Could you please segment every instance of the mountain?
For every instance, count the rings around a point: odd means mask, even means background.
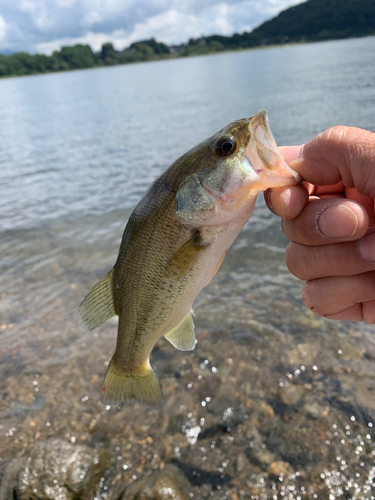
[[[375,35],[375,0],[310,0],[282,11],[278,16],[264,23],[251,32],[252,36],[268,44],[305,41],[311,41],[363,36],[368,35]]]
[[[277,16],[270,20],[265,22],[251,32],[247,32],[229,37],[217,35],[208,36],[189,40],[188,45],[179,47],[175,50],[182,55],[196,55],[236,49],[295,42],[319,41],[324,40],[364,36],[369,35],[375,35],[375,0],[310,0],[289,8],[283,11]]]

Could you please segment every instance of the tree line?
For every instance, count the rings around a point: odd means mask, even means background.
[[[116,51],[111,43],[105,43],[99,53],[94,53],[89,45],[78,44],[73,46],[63,47],[49,56],[41,54],[31,55],[25,52],[18,52],[8,55],[0,55],[0,77],[11,76],[17,76],[52,72],[88,68],[111,65],[122,64],[153,60],[171,56],[171,51],[165,44],[157,42],[153,39],[134,43],[129,47],[122,51]]]

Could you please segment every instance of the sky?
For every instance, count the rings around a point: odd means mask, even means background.
[[[19,51],[50,54],[64,45],[73,45],[77,43],[89,44],[94,51],[99,51],[103,42],[112,42],[118,51],[136,41],[153,38],[170,45],[186,42],[191,38],[214,34],[230,35],[236,32],[250,31],[264,21],[273,17],[286,8],[301,3],[301,0],[226,0],[222,1],[208,0],[0,0],[0,53]]]

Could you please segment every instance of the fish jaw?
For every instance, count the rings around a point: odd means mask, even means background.
[[[302,179],[299,174],[289,167],[279,152],[274,138],[269,126],[267,113],[264,109],[249,118],[250,140],[244,151],[244,157],[243,162],[248,161],[251,168],[257,176],[251,183],[251,190],[258,192],[271,188],[291,186],[301,183]]]

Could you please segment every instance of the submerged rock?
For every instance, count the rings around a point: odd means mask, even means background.
[[[73,500],[79,498],[83,500],[93,498],[101,476],[108,464],[110,456],[105,452],[101,453],[84,445],[74,445],[59,439],[52,439],[45,441],[37,442],[28,455],[13,460],[5,471],[0,490],[0,500],[30,500]]]
[[[289,462],[279,461],[275,461],[270,464],[268,468],[268,471],[270,475],[279,477],[283,477],[287,476],[290,472]]]
[[[241,472],[246,469],[248,465],[248,461],[246,456],[245,453],[239,453],[236,459],[236,468],[237,472]]]
[[[20,401],[16,401],[12,403],[7,414],[6,413],[6,418],[18,417],[26,414],[31,411],[38,410],[44,407],[45,403],[44,399],[40,398],[35,398],[30,404],[26,404]]]
[[[263,469],[266,470],[268,466],[272,463],[276,461],[275,455],[265,448],[255,449],[257,448],[250,448],[246,450],[246,454],[249,460],[253,463],[259,466]]]
[[[150,475],[130,485],[123,493],[120,500],[190,500],[190,496],[189,493],[192,489],[189,482],[180,470],[174,465],[167,465],[163,470],[159,470],[154,472]]]
[[[279,388],[279,395],[282,402],[284,404],[288,407],[292,407],[298,405],[304,394],[304,390],[301,386],[289,384],[290,385],[285,385]]]

